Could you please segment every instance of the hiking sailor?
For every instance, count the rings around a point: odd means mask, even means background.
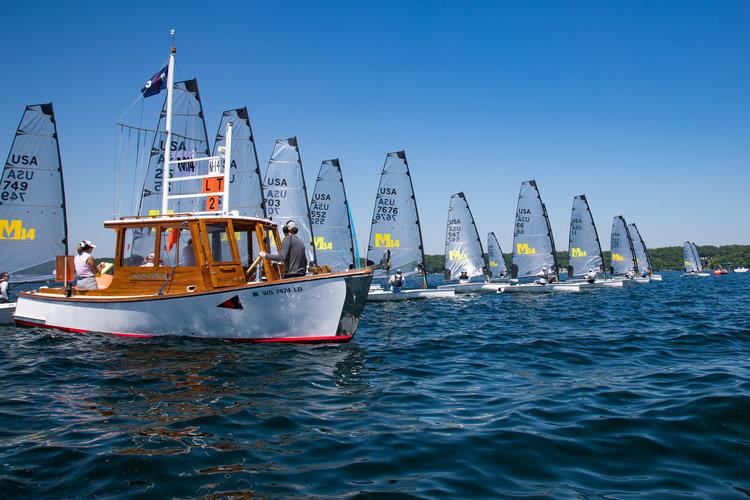
[[[9,272],[2,272],[0,275],[0,304],[6,303],[10,302],[8,291],[9,281]]]
[[[542,269],[542,271],[537,274],[538,278],[537,279],[534,283],[536,284],[545,285],[549,283],[551,276],[545,265]]]
[[[468,284],[469,282],[469,277],[466,271],[467,270],[462,270],[460,275],[459,278],[459,284]]]
[[[596,279],[597,275],[596,271],[593,269],[589,269],[588,273],[586,274],[585,278],[588,283],[594,283]]]
[[[404,278],[401,269],[398,269],[395,274],[396,275],[391,276],[388,282],[390,286],[391,292],[396,293],[400,292],[402,287],[404,283]]]

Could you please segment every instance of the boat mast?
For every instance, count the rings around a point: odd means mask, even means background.
[[[166,120],[166,143],[164,147],[165,156],[163,178],[162,203],[161,215],[166,215],[168,208],[168,198],[170,175],[171,141],[172,130],[171,130],[173,97],[174,75],[174,68],[176,48],[174,44],[175,31],[173,28],[170,33],[171,37],[171,45],[167,75],[167,97]]]

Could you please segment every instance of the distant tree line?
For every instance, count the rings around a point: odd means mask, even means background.
[[[721,265],[728,268],[742,265],[750,267],[750,245],[727,245],[719,246],[708,245],[697,247],[705,268],[714,268]],[[678,246],[649,249],[649,254],[653,264],[654,270],[683,270],[683,246]],[[444,269],[444,255],[425,255],[428,272],[433,273],[442,273]],[[557,251],[558,264],[564,269],[568,264],[568,251]],[[603,257],[606,269],[610,264],[610,251],[603,251]],[[512,261],[512,254],[504,254],[505,261],[509,268]]]

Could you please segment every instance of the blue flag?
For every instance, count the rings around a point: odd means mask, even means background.
[[[145,85],[141,90],[141,92],[144,98],[159,94],[162,89],[166,87],[167,79],[168,66],[165,66],[157,72],[151,79],[147,81]]]

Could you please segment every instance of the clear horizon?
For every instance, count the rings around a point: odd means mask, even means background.
[[[143,84],[167,57],[170,28],[177,30],[178,77],[199,79],[209,137],[213,137],[224,109],[248,106],[263,172],[276,138],[297,136],[310,195],[321,161],[339,157],[354,216],[361,254],[365,256],[375,193],[386,153],[404,148],[411,168],[427,254],[442,254],[449,199],[453,193],[464,190],[482,237],[494,230],[505,253],[510,252],[517,195],[522,181],[535,178],[551,218],[557,250],[566,250],[572,197],[584,193],[589,201],[604,249],[608,249],[612,217],[622,214],[628,222],[636,222],[648,247],[680,246],[687,239],[701,245],[750,244],[748,152],[750,141],[750,54],[750,4],[737,1],[717,5],[698,2],[598,4],[582,2],[527,4],[380,3],[375,6],[328,2],[277,5],[249,4],[209,11],[195,2],[69,5],[38,2],[3,6],[6,78],[0,82],[0,155],[6,156],[25,105],[53,101],[56,111],[68,202],[69,248],[82,238],[97,242],[99,257],[113,254],[114,234],[100,224],[112,216],[115,156],[115,121],[128,108]]]

